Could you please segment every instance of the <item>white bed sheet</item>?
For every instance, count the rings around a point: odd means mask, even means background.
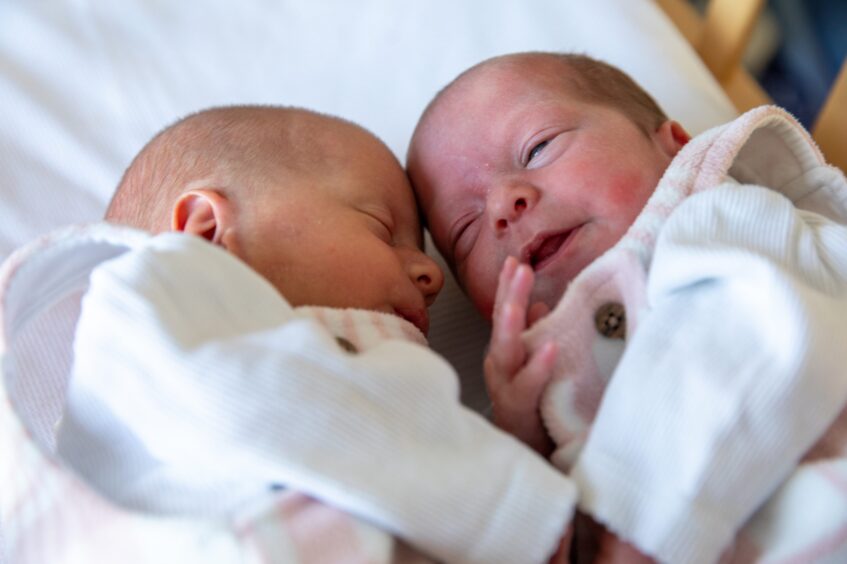
[[[0,5],[0,258],[31,238],[63,224],[99,219],[122,172],[134,155],[156,131],[187,113],[212,105],[242,103],[299,105],[347,117],[374,131],[403,159],[416,118],[436,91],[463,69],[491,55],[524,50],[561,50],[585,52],[621,66],[650,90],[667,112],[695,133],[735,116],[732,105],[660,9],[651,0],[535,0],[531,3],[500,0],[401,2],[390,0],[323,0],[319,2],[256,0],[235,3],[222,0],[123,0],[114,3],[89,0],[8,1]],[[463,377],[465,400],[476,409],[485,406],[479,369],[488,331],[450,280],[432,311],[431,344],[451,361]],[[34,411],[33,432],[46,440],[61,403],[61,385],[26,383],[14,392]],[[33,370],[60,372],[69,352],[44,349],[38,341],[49,322],[33,324],[26,345],[32,349]]]

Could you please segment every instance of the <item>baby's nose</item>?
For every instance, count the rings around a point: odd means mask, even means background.
[[[426,305],[429,306],[434,302],[444,283],[444,275],[441,269],[435,261],[430,257],[422,252],[417,252],[415,256],[408,262],[408,275],[412,281],[425,298]]]
[[[490,219],[491,225],[495,232],[502,232],[515,222],[519,220],[526,211],[533,207],[538,198],[538,191],[533,187],[526,184],[501,186],[491,191],[489,206],[491,210]]]

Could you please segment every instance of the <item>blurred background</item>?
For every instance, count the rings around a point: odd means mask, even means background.
[[[745,65],[777,105],[786,108],[808,128],[812,127],[818,113],[847,53],[847,0],[768,0],[759,20],[744,58]],[[704,10],[705,0],[689,0],[700,10]]]

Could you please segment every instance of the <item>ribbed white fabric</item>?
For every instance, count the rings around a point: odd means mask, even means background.
[[[188,515],[225,512],[260,495],[274,482],[307,493],[370,521],[432,555],[449,562],[542,562],[552,554],[576,504],[573,484],[536,455],[459,403],[457,377],[447,363],[423,346],[391,338],[352,355],[337,345],[334,336],[312,317],[291,309],[274,288],[235,258],[198,238],[166,233],[94,270],[77,329],[74,372],[68,418],[60,436],[59,453],[108,497],[146,510]]]
[[[826,166],[810,138],[789,115],[775,107],[762,107],[695,139],[678,154],[650,201],[623,240],[576,278],[558,308],[534,329],[533,339],[557,333],[564,353],[563,366],[582,368],[585,372],[567,373],[548,395],[560,395],[560,403],[545,398],[545,421],[558,431],[560,450],[566,450],[568,438],[579,448],[580,429],[555,409],[576,400],[570,418],[588,417],[581,424],[593,427],[571,473],[580,488],[580,507],[663,562],[715,562],[744,524],[799,464],[801,458],[825,433],[847,403],[847,186],[842,172]],[[572,345],[600,339],[593,325],[593,309],[606,300],[627,305],[627,349],[608,381],[590,360],[591,345],[577,349]],[[782,504],[781,520],[800,523],[812,500],[807,497],[800,505]],[[596,414],[579,401],[581,388],[591,390]],[[729,173],[743,183],[723,183]],[[839,522],[847,528],[847,512]]]
[[[798,212],[786,198],[764,188],[727,186],[688,199],[669,219],[658,243],[649,286],[651,309],[632,340],[608,387],[592,433],[573,474],[583,493],[581,504],[670,562],[714,562],[742,525],[798,464],[802,456],[824,433],[847,401],[847,346],[847,228],[815,215]]]

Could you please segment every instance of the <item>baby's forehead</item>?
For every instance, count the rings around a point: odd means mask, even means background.
[[[371,133],[355,124],[334,117],[315,114],[305,114],[294,119],[269,120],[245,135],[244,142],[232,144],[235,150],[231,157],[241,162],[239,167],[249,173],[255,165],[274,174],[292,175],[307,181],[323,178],[328,179],[358,174],[362,174],[362,163],[366,161],[373,167],[375,162],[385,167],[401,168],[388,149]]]
[[[481,109],[511,108],[522,103],[537,103],[538,97],[547,95],[550,99],[562,100],[566,98],[579,99],[570,74],[563,63],[543,59],[526,61],[518,59],[485,63],[481,66],[470,69],[441,91],[421,118],[418,131],[422,130],[434,122],[439,122],[438,127],[449,126],[457,117],[468,116]]]

